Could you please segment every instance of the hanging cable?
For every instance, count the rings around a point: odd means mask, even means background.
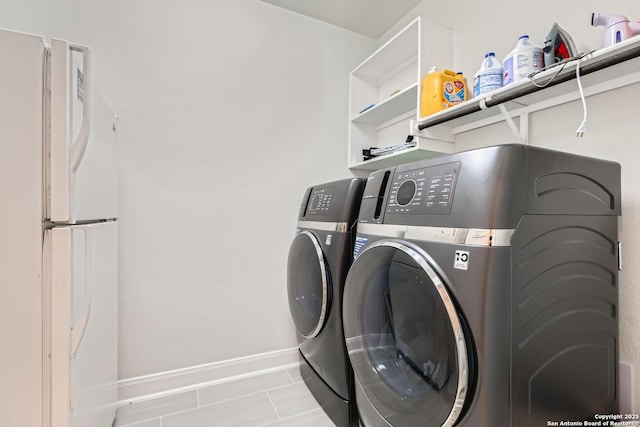
[[[583,108],[583,119],[576,131],[576,137],[582,137],[586,131],[587,115],[587,107],[585,98],[581,82],[580,69],[580,65],[584,56],[578,60],[576,67],[576,78],[578,86]]]

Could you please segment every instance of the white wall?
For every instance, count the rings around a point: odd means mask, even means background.
[[[2,0],[0,3],[0,28],[27,33],[44,35],[49,33],[52,26],[51,15],[53,8],[52,0]]]
[[[94,79],[120,119],[120,377],[125,379],[297,346],[286,297],[286,260],[303,191],[310,185],[351,176],[346,166],[348,72],[372,51],[376,41],[256,0],[194,0],[176,1],[137,0],[118,2],[63,0],[56,35],[88,44],[94,50]]]
[[[637,327],[640,323],[640,289],[635,285],[640,273],[640,200],[640,147],[638,143],[640,108],[640,84],[587,98],[588,114],[587,134],[578,140],[575,132],[583,117],[582,105],[577,101],[530,115],[529,139],[531,144],[616,161],[622,165],[622,214],[620,226],[623,255],[623,269],[619,276],[620,359],[633,366],[636,375],[630,382],[635,386],[633,403],[637,411],[640,407],[640,331]],[[415,17],[419,15],[448,26],[455,31],[453,69],[464,72],[470,83],[486,52],[494,50],[501,60],[514,47],[520,34],[529,34],[534,42],[541,46],[554,21],[570,33],[579,51],[586,52],[603,47],[605,28],[590,26],[591,12],[623,14],[633,21],[640,21],[640,3],[633,0],[612,0],[605,6],[600,1],[562,2],[543,0],[530,5],[504,0],[466,4],[463,11],[453,14],[448,3],[429,0],[424,0],[382,37],[381,43]],[[507,126],[502,123],[458,135],[455,144],[455,151],[515,141]]]

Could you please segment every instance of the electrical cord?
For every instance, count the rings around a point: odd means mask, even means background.
[[[581,82],[580,71],[580,65],[582,61],[585,56],[583,55],[578,61],[576,65],[576,78],[578,86],[583,108],[583,119],[576,131],[576,137],[581,138],[586,131],[587,117],[587,107],[585,98]]]
[[[565,67],[567,63],[576,58],[574,57],[568,58],[562,61],[557,63],[550,67],[546,67],[536,72],[532,73],[528,76],[534,85],[539,88],[544,88],[548,86],[559,74]],[[539,83],[534,80],[534,78],[536,75],[553,67],[554,66],[559,69],[544,83]]]
[[[547,87],[562,71],[568,62],[576,60],[576,78],[583,109],[583,119],[576,131],[576,137],[581,138],[586,133],[587,117],[587,108],[586,101],[581,81],[580,66],[582,60],[593,52],[593,51],[586,53],[582,53],[572,57],[563,60],[548,67],[543,68],[543,69],[533,73],[528,76],[534,85],[539,88]],[[552,67],[557,67],[558,69],[545,83],[539,83],[534,80],[534,77],[541,72],[549,69]]]

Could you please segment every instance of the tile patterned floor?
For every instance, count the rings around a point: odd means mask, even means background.
[[[170,396],[133,404],[119,408],[114,427],[336,427],[317,403],[302,380],[297,367],[207,387]]]

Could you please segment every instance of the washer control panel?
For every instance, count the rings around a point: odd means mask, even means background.
[[[460,162],[439,165],[399,172],[394,175],[387,206],[387,213],[394,215],[400,214],[417,215],[450,214],[456,182],[460,168]]]
[[[334,186],[329,187],[315,188],[310,192],[305,215],[317,215],[321,216],[326,215],[329,213],[334,197]]]

